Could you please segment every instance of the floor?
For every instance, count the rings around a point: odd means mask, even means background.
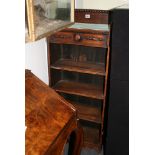
[[[102,151],[99,153],[96,151],[92,149],[82,149],[81,155],[103,155],[103,148]],[[68,155],[68,143],[65,148],[65,150],[64,155]]]
[[[81,155],[103,155],[103,148],[102,151],[99,153],[92,149],[83,149],[81,153]]]

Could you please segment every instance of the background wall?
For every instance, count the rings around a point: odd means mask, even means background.
[[[121,6],[129,1],[127,0],[76,0],[75,5],[76,3],[75,7],[79,9],[84,9],[82,8],[87,9],[94,9],[105,10],[109,10],[119,6]]]
[[[47,65],[48,67],[47,60],[47,48],[46,39],[41,39],[41,40],[31,43],[27,43],[25,46],[25,68],[28,69],[29,69],[37,76],[43,81],[47,84],[48,84],[48,69]]]

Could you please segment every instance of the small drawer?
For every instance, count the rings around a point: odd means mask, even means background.
[[[70,44],[80,45],[94,47],[102,47],[107,48],[107,35],[100,34],[96,34],[76,32],[66,32],[60,31],[62,32],[59,32],[55,34],[50,37],[50,41],[53,43]]]
[[[74,36],[74,42],[79,45],[89,46],[96,47],[105,47],[106,49],[107,45],[107,39],[106,35],[99,34],[95,34],[81,33],[75,33]]]
[[[73,33],[69,32],[59,32],[55,33],[55,34],[50,36],[50,42],[55,43],[63,43],[61,44],[65,43],[63,44],[68,44],[73,42],[73,35],[74,37]]]

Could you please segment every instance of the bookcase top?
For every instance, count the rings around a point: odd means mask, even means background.
[[[69,27],[70,28],[83,29],[99,30],[106,31],[110,31],[109,25],[107,24],[97,24],[83,23],[76,23]]]

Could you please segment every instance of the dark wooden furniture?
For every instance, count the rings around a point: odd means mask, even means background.
[[[84,147],[94,148],[100,152],[102,145],[102,140],[104,121],[104,114],[106,99],[106,94],[108,74],[109,62],[110,49],[109,45],[110,37],[110,27],[108,24],[108,15],[109,15],[107,11],[89,10],[75,10],[75,21],[76,23],[72,26],[63,30],[52,35],[48,39],[48,57],[50,86],[58,92],[73,105],[77,108],[78,113],[78,117],[83,128],[84,132]]]
[[[67,140],[70,135],[75,136],[70,138],[72,141],[71,145],[73,149],[69,149],[69,154],[76,155],[80,155],[82,140],[83,140],[82,135],[82,130],[78,128],[77,121],[76,112],[75,108],[61,97],[53,90],[46,85],[29,71],[26,71],[25,85],[26,91],[25,89],[26,101],[26,117],[25,115],[27,129],[26,130],[26,155],[63,155],[64,146]]]
[[[111,52],[110,75],[109,81],[110,85],[109,89],[108,106],[108,113],[107,132],[105,149],[105,155],[129,155],[129,10],[121,9],[116,9],[111,12],[111,20],[113,24],[112,32],[111,47]]]

